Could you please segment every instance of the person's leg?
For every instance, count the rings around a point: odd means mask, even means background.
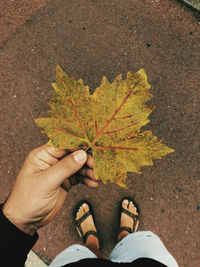
[[[82,259],[90,258],[94,258],[101,257],[99,242],[98,236],[97,233],[97,229],[96,229],[89,205],[85,202],[82,202],[78,207],[75,215],[75,219],[77,227],[77,230],[79,234],[83,240],[84,244],[84,246],[80,245],[73,245],[69,247],[62,252],[54,259],[50,265],[50,267],[56,267],[71,263],[78,261]]]
[[[141,231],[136,233],[138,226],[139,220],[135,219],[134,223],[134,216],[129,215],[129,212],[136,215],[136,219],[138,214],[137,209],[133,203],[127,199],[122,202],[122,208],[129,211],[126,213],[121,211],[120,229],[125,231],[119,231],[118,239],[119,243],[115,247],[110,256],[110,260],[116,262],[131,262],[137,259],[142,258],[150,258],[158,261],[168,266],[177,267],[178,265],[172,255],[168,252],[166,248],[158,236],[157,236],[151,232],[147,231]]]
[[[83,241],[86,247],[92,251],[97,257],[101,257],[100,246],[99,244],[99,240],[96,227],[94,221],[91,211],[91,206],[90,208],[89,203],[83,202],[80,206],[76,215],[77,229],[77,230]]]
[[[76,244],[67,248],[59,254],[56,257],[51,263],[49,266],[50,267],[56,267],[63,266],[67,264],[73,263],[83,259],[92,258],[97,258],[95,254],[86,247],[78,244]]]
[[[118,237],[118,242],[131,233],[136,232],[138,228],[139,224],[139,218],[138,209],[134,203],[130,198],[126,198],[122,201],[120,211],[121,209],[120,226]]]
[[[174,267],[178,267],[178,265],[176,261],[166,248],[158,236],[153,233],[149,231],[138,231],[137,233],[133,233],[128,235],[119,242],[116,246],[112,252],[110,256],[110,260],[116,262],[131,262],[137,259],[142,258],[148,258],[153,259],[166,265],[167,266]]]

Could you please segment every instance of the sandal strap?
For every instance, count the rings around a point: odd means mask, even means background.
[[[137,223],[139,216],[130,212],[129,210],[125,209],[122,207],[121,208],[121,213],[124,213],[133,219],[133,228],[127,227],[123,226],[125,227],[120,227],[119,232],[120,233],[123,231],[128,231],[126,232],[133,233],[134,231],[134,229]]]
[[[122,231],[126,231],[130,233],[133,233],[133,230],[129,227],[120,227],[119,231],[119,235]]]
[[[84,244],[85,244],[87,239],[89,235],[93,235],[97,237],[99,241],[99,237],[97,232],[95,231],[91,231],[93,230],[86,232],[84,236],[82,237],[83,239]]]
[[[81,217],[77,220],[76,221],[76,225],[79,226],[80,226],[80,225],[85,219],[91,215],[91,213],[89,209],[88,212],[87,212]]]
[[[126,214],[134,220],[134,222],[138,219],[138,215],[131,213],[129,210],[122,208],[121,211],[122,212]]]
[[[89,211],[85,213],[82,217],[77,220],[76,221],[76,225],[81,235],[81,239],[82,238],[84,243],[86,243],[86,241],[89,235],[93,235],[97,237],[99,241],[99,237],[97,232],[92,230],[87,232],[84,235],[81,227],[81,223],[85,220],[91,215],[92,215],[91,211],[89,209]]]
[[[81,237],[82,239],[84,235],[83,234],[82,228],[81,227],[81,223],[85,220],[87,220],[85,219],[91,215],[90,209],[88,212],[87,212],[81,217],[77,220],[76,221],[76,226],[79,232],[80,232]]]

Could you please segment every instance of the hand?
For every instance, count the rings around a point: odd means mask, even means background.
[[[45,145],[31,151],[24,163],[24,164],[17,177],[16,182],[11,193],[3,207],[3,213],[11,222],[24,232],[30,235],[34,235],[34,234],[38,228],[45,225],[55,216],[62,206],[67,196],[67,191],[69,191],[73,185],[75,185],[80,182],[84,183],[89,187],[98,187],[98,181],[94,178],[93,165],[93,157],[85,152],[83,149],[72,153],[66,156],[66,151],[64,150],[57,151],[54,147]]]

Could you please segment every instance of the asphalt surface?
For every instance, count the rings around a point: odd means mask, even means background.
[[[0,120],[1,124],[0,139],[0,159],[1,163],[0,188],[0,200],[4,201],[11,189],[17,174],[26,156],[30,150],[48,141],[34,122],[34,118],[47,115],[47,105],[43,102],[52,89],[51,84],[55,79],[55,70],[57,63],[71,76],[84,79],[85,84],[90,86],[92,93],[100,83],[103,74],[111,81],[121,72],[124,77],[128,71],[134,72],[144,67],[152,86],[150,90],[154,97],[149,104],[156,105],[156,109],[150,117],[151,121],[144,129],[149,129],[175,151],[161,160],[156,160],[153,167],[143,167],[143,175],[130,174],[127,181],[128,189],[122,189],[113,184],[101,185],[95,191],[79,185],[69,192],[67,201],[58,215],[49,225],[39,231],[40,239],[33,249],[39,255],[48,263],[61,251],[68,246],[75,243],[81,243],[77,235],[72,216],[73,207],[81,199],[88,199],[93,206],[98,227],[103,240],[103,255],[107,257],[116,243],[116,235],[118,227],[118,205],[121,198],[127,195],[134,197],[141,210],[140,230],[150,230],[158,235],[181,266],[200,266],[199,252],[200,246],[200,206],[199,137],[200,55],[200,24],[194,12],[178,2],[171,0],[161,1],[157,0],[111,1],[102,0],[34,1],[18,1],[12,0],[0,4],[1,18],[0,70],[1,74],[0,95]]]

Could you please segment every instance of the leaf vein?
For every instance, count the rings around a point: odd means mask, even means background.
[[[131,95],[133,93],[133,89],[136,87],[139,82],[136,82],[136,83],[132,89],[130,91],[125,97],[122,102],[119,106],[117,109],[116,107],[116,109],[112,115],[108,121],[107,119],[107,121],[100,131],[98,133],[91,143],[91,145],[94,145],[97,140],[102,136],[100,135],[103,135],[105,130],[109,125],[115,117],[120,110],[121,110],[122,106],[126,103],[128,99]]]

